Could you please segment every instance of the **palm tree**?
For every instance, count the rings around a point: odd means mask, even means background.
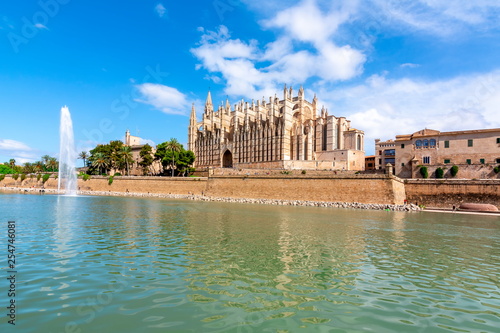
[[[43,171],[44,163],[41,161],[38,161],[34,162],[34,165],[36,172],[41,172]]]
[[[82,151],[78,156],[78,158],[83,160],[84,167],[88,166],[86,165],[86,161],[89,157],[88,153],[84,151]]]
[[[93,160],[92,165],[98,168],[98,169],[99,174],[101,174],[101,168],[103,168],[107,167],[109,163],[108,162],[104,154],[102,153],[97,153],[92,157],[94,157]]]
[[[24,163],[23,168],[23,173],[29,174],[34,172],[35,170],[35,168],[33,164],[29,162],[25,162],[27,163]]]
[[[10,159],[9,162],[9,164],[11,168],[15,167],[16,160],[14,159]]]
[[[179,152],[182,150],[182,146],[175,138],[171,138],[170,141],[168,141],[166,146],[167,150],[172,151],[172,167],[171,165],[172,171],[172,177],[174,176],[175,156],[175,152]]]
[[[47,168],[49,168],[53,173],[55,170],[58,166],[58,162],[56,158],[51,156],[47,162]]]
[[[41,158],[42,163],[47,167],[48,167],[48,163],[51,157],[52,156],[47,155],[43,155]]]
[[[132,149],[128,146],[122,146],[118,154],[119,154],[120,163],[121,162],[123,162],[125,164],[127,172],[127,177],[129,174],[129,163],[133,162],[133,156],[131,150]]]

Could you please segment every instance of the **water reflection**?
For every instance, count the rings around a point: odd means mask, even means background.
[[[498,283],[500,251],[500,228],[498,221],[482,217],[429,214],[414,214],[325,209],[302,207],[281,207],[124,198],[47,198],[31,199],[30,206],[37,205],[40,216],[29,221],[30,227],[23,230],[25,256],[23,274],[26,280],[21,302],[33,304],[25,309],[30,322],[41,322],[36,329],[24,324],[25,331],[61,331],[69,321],[83,332],[104,328],[126,331],[260,332],[265,331],[361,331],[408,332],[461,330],[467,332],[492,331],[500,317],[500,292]],[[16,208],[0,203],[0,208],[24,210],[26,202],[19,200]]]

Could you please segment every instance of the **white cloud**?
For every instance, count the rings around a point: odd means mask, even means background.
[[[38,158],[37,154],[34,149],[33,149],[24,143],[19,141],[8,139],[0,139],[0,155],[7,156],[9,160],[12,158],[16,160],[16,164],[20,165],[21,164],[27,162],[33,162]]]
[[[165,113],[170,114],[189,115],[191,105],[187,100],[185,95],[176,89],[174,88],[159,84],[145,83],[146,84],[136,85],[136,87],[142,95],[142,97],[134,100],[138,102],[151,105],[157,109]]]
[[[407,28],[425,32],[440,36],[451,36],[467,28],[484,30],[499,27],[500,3],[496,0],[479,0],[475,1],[463,0],[452,0],[448,1],[432,0],[374,0],[374,6],[367,6],[370,11],[374,11],[378,13],[377,20],[383,21],[392,25],[398,25],[400,29],[402,24]]]
[[[43,29],[45,30],[49,30],[46,26],[40,23],[37,23],[33,25],[35,26],[35,27],[41,30]]]
[[[371,151],[375,137],[384,140],[393,138],[398,134],[410,134],[424,128],[430,128],[442,131],[460,130],[484,128],[500,128],[500,113],[497,108],[500,103],[500,71],[495,71],[490,73],[462,76],[440,81],[426,81],[406,78],[400,79],[388,79],[384,76],[376,75],[369,78],[362,84],[342,89],[331,89],[323,88],[318,94],[324,103],[331,107],[329,113],[338,116],[347,116],[352,122],[352,126],[365,131],[366,139],[365,147]]]
[[[300,85],[313,78],[328,82],[342,81],[351,79],[362,73],[366,57],[361,51],[350,45],[343,45],[334,41],[340,26],[352,19],[352,15],[357,11],[358,1],[346,1],[340,4],[314,0],[303,0],[284,7],[282,1],[280,6],[266,5],[266,8],[272,8],[270,16],[260,22],[262,28],[276,32],[277,36],[275,40],[263,45],[254,40],[247,41],[231,37],[228,28],[222,25],[215,31],[207,31],[202,28],[197,29],[202,33],[199,44],[190,50],[200,62],[195,69],[205,69],[210,73],[205,77],[213,79],[215,83],[222,82],[226,84],[225,93],[233,97],[258,98],[263,95],[272,95],[285,84]]]
[[[7,139],[0,139],[0,150],[5,151],[30,151],[33,149],[31,148],[25,144],[19,141]]]
[[[401,64],[400,67],[403,68],[417,68],[421,66],[419,64],[409,63],[403,63],[405,64]]]
[[[167,10],[162,3],[160,3],[155,6],[155,11],[158,15],[158,16],[162,18],[166,14]]]

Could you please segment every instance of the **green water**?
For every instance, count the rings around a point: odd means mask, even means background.
[[[2,273],[0,280],[1,332],[360,332],[500,332],[500,217],[431,213],[415,213],[211,203],[155,199],[45,196],[10,194],[0,194],[0,250]],[[8,290],[7,271],[7,220],[16,220],[16,327],[7,323]]]

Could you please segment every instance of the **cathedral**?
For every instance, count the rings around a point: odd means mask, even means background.
[[[207,96],[202,119],[199,123],[196,118],[196,109],[192,107],[188,132],[188,148],[196,154],[195,168],[217,167],[291,169],[364,170],[364,132],[351,127],[350,121],[345,118],[330,115],[324,107],[319,110],[316,95],[311,102],[305,99],[303,87],[299,89],[297,96],[293,97],[293,89],[285,86],[281,101],[277,96],[250,102],[239,101],[232,109],[228,100],[215,110],[213,106],[210,91]]]

